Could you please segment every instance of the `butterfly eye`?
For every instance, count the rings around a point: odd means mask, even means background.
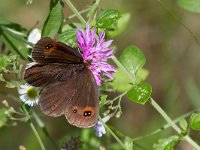
[[[49,44],[44,48],[49,49],[53,47],[53,45],[51,44]]]
[[[91,111],[85,111],[83,115],[86,117],[91,116],[92,112],[91,114]]]

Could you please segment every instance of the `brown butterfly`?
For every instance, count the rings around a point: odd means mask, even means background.
[[[41,109],[46,115],[56,117],[64,114],[69,123],[78,127],[89,127],[94,126],[98,119],[99,111],[99,100],[98,87],[96,83],[95,79],[92,73],[88,68],[88,63],[83,61],[82,56],[79,51],[63,43],[59,42],[47,37],[45,37],[38,41],[35,46],[32,52],[32,58],[35,62],[34,64],[28,65],[24,73],[24,80],[33,86],[38,87],[42,87],[42,91],[39,98],[39,105]]]

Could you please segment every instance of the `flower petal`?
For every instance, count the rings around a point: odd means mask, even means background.
[[[84,60],[85,61],[89,63],[88,69],[91,71],[95,79],[98,86],[102,85],[101,84],[101,79],[100,74],[102,74],[108,77],[108,78],[112,78],[112,73],[115,72],[115,68],[110,65],[106,62],[107,59],[112,57],[112,54],[114,49],[109,47],[112,43],[113,42],[112,40],[104,41],[105,33],[106,32],[102,30],[98,36],[96,33],[96,29],[92,30],[91,29],[89,25],[90,24],[86,24],[86,31],[81,30],[83,29],[78,29],[76,33],[78,46],[79,46],[82,51],[82,56]],[[98,37],[98,39],[95,38]]]
[[[38,88],[33,87],[27,84],[22,85],[24,84],[20,85],[19,90],[18,88],[18,92],[20,96],[19,96],[21,101],[30,106],[34,106],[37,105],[39,100],[38,97],[39,94],[37,93],[39,93]],[[30,88],[34,88],[32,89],[36,90],[37,94],[36,95],[38,96],[33,97],[35,98],[29,96],[28,93],[28,92]]]

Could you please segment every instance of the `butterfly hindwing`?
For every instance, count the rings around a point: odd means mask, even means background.
[[[68,105],[67,104],[65,115],[70,124],[80,127],[89,127],[93,126],[97,122],[99,113],[99,105],[98,92],[98,88],[95,80],[91,72],[89,71],[85,71],[82,75],[81,82],[82,83],[78,85],[78,90],[76,98]]]
[[[98,118],[99,110],[98,89],[95,81],[93,77],[90,72],[91,71],[86,70],[74,77],[68,81],[60,82],[47,86],[45,90],[41,93],[39,104],[43,112],[47,115],[56,117],[61,115],[64,114],[69,122],[69,123],[78,127],[88,127],[92,126],[97,122]]]

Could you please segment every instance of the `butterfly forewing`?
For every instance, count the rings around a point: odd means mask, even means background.
[[[83,64],[76,64],[58,63],[49,63],[47,64],[43,63],[39,64],[37,63],[26,68],[25,72],[24,73],[24,80],[28,83],[34,86],[39,87],[44,87],[50,84],[60,81],[65,81],[71,79],[71,77],[75,76],[75,75],[83,70],[84,66]]]
[[[37,62],[40,63],[82,63],[82,57],[78,50],[72,48],[63,43],[59,42],[47,37],[45,37],[38,41],[33,50],[31,54],[32,59]]]

